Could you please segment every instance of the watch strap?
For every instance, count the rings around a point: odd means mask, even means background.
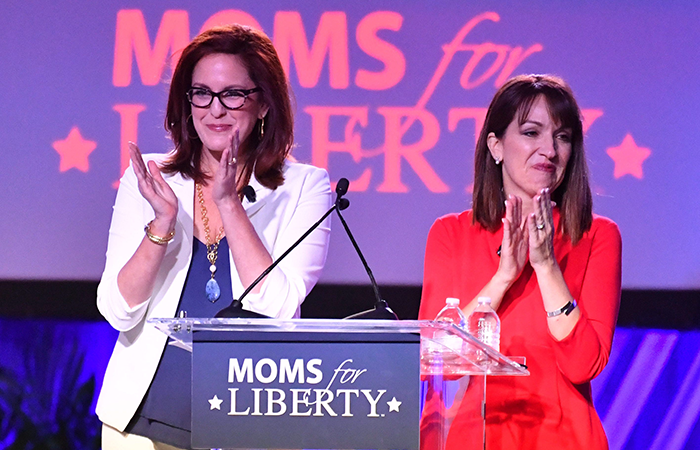
[[[564,306],[559,309],[550,312],[546,312],[548,318],[556,317],[564,313],[567,317],[577,306],[577,302],[574,298],[573,302],[571,301],[567,302]]]

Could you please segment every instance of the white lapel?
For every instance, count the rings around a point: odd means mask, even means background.
[[[256,179],[254,174],[250,178],[249,184],[254,190],[256,194],[256,202],[251,202],[245,197],[242,204],[247,213],[248,217],[251,217],[263,207],[267,201],[268,196],[274,191],[264,186]]]

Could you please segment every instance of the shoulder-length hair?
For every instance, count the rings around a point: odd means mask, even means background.
[[[521,75],[508,80],[496,93],[488,109],[486,118],[475,149],[475,166],[473,200],[473,220],[492,232],[501,227],[501,220],[505,213],[502,170],[495,162],[488,149],[487,138],[491,132],[501,140],[510,123],[517,118],[521,125],[526,121],[532,106],[538,97],[543,96],[548,106],[550,116],[563,127],[571,129],[572,152],[561,183],[552,194],[552,198],[560,208],[560,216],[559,227],[562,233],[570,238],[574,244],[580,240],[583,234],[590,229],[592,222],[592,198],[588,178],[588,170],[584,151],[581,113],[570,87],[560,78],[549,75]]]
[[[250,134],[240,145],[238,158],[243,164],[239,176],[245,183],[239,183],[240,189],[248,183],[253,172],[261,184],[273,190],[284,182],[283,167],[293,145],[293,115],[288,82],[276,51],[270,39],[263,32],[244,26],[235,24],[210,29],[197,36],[182,52],[171,81],[166,113],[165,124],[175,147],[163,169],[167,172],[177,172],[202,184],[207,178],[201,167],[202,142],[198,138],[191,117],[191,106],[185,94],[191,88],[193,71],[197,63],[204,57],[211,54],[226,54],[237,55],[245,66],[251,79],[261,90],[258,94],[261,103],[270,107],[264,119],[264,135],[261,136],[262,121],[258,119]]]

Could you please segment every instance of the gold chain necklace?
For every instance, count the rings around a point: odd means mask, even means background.
[[[221,292],[218,283],[215,279],[216,263],[218,256],[218,246],[224,234],[224,229],[222,225],[213,243],[210,237],[209,220],[205,204],[202,187],[199,183],[195,183],[199,203],[200,207],[206,243],[207,253],[207,258],[210,263],[210,267],[211,277],[208,281],[205,288],[206,296],[209,301],[213,303],[219,299]]]

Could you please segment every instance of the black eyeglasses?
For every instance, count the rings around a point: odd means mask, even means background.
[[[248,96],[253,93],[261,91],[261,88],[257,87],[250,89],[229,89],[219,92],[213,92],[206,88],[194,87],[187,91],[187,98],[192,105],[199,108],[208,108],[212,103],[214,98],[218,98],[221,104],[227,109],[232,110],[236,110],[243,107]]]

